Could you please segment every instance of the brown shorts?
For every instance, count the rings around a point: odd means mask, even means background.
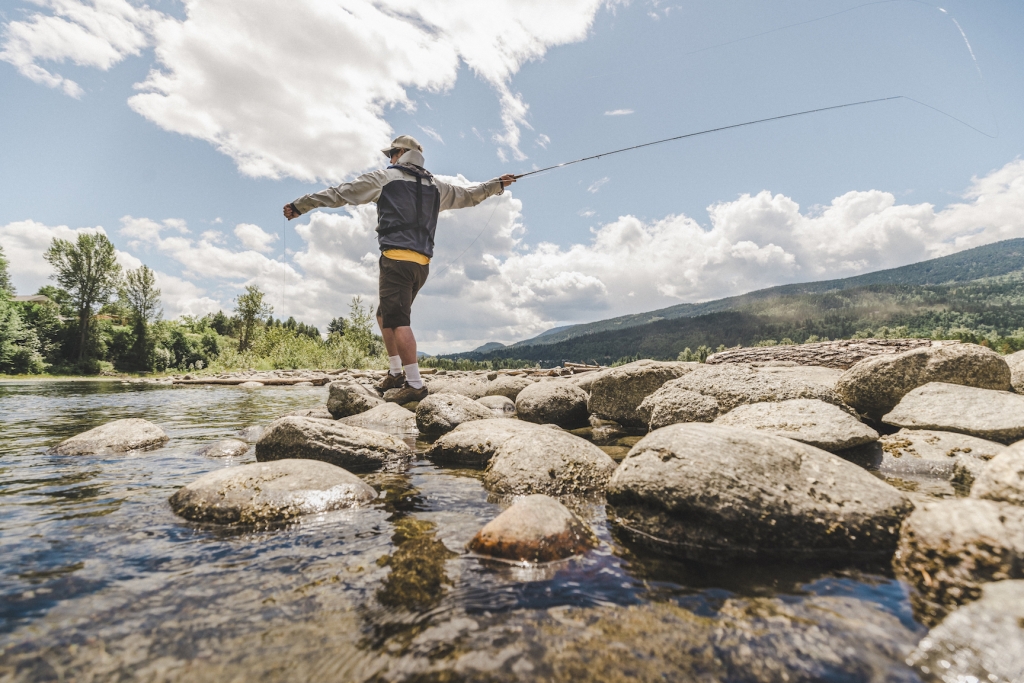
[[[379,262],[379,294],[380,302],[376,315],[383,319],[383,328],[392,328],[410,326],[411,306],[418,292],[425,282],[429,273],[429,265],[422,265],[409,261],[394,260],[381,255]]]

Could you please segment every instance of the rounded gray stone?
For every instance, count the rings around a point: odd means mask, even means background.
[[[916,388],[932,382],[937,382],[1004,391],[1011,389],[1011,372],[1003,358],[989,349],[975,344],[953,344],[920,348],[897,354],[880,355],[861,361],[845,372],[836,385],[836,391],[845,402],[861,413],[877,418],[891,411],[904,396]]]
[[[971,497],[1010,503],[1024,507],[1024,442],[1018,442],[997,455],[984,467],[971,488]]]
[[[345,381],[335,381],[330,384],[327,405],[327,410],[337,419],[365,412],[376,406],[384,403],[383,399],[371,389],[361,384]]]
[[[243,441],[236,439],[225,439],[208,445],[197,451],[197,455],[220,458],[229,457],[240,457],[246,454],[249,449],[249,444]]]
[[[416,412],[416,423],[420,432],[430,435],[443,434],[452,430],[461,424],[475,420],[492,419],[494,416],[490,409],[482,405],[475,400],[461,394],[448,393],[430,394],[417,405]]]
[[[644,399],[637,411],[642,421],[646,422],[651,431],[673,424],[685,422],[712,422],[720,413],[718,402],[714,397],[704,395],[694,391],[670,386],[664,386],[653,394]]]
[[[669,381],[674,380],[693,371],[700,364],[694,363],[670,362],[661,362],[650,360],[642,360],[600,372],[590,385],[589,412],[601,418],[613,420],[625,427],[635,431],[646,432],[648,425],[636,411],[647,396],[651,395]]]
[[[495,450],[483,477],[484,487],[495,493],[509,495],[525,495],[539,493],[556,496],[583,495],[601,492],[615,469],[616,463],[598,447],[583,439],[563,431],[542,427],[530,431],[514,434],[500,443]]]
[[[556,424],[563,428],[572,429],[588,425],[588,396],[582,389],[560,381],[550,382],[539,382],[523,389],[516,400],[515,408],[520,420],[541,424]]]
[[[832,452],[871,443],[879,438],[878,433],[850,414],[834,405],[814,399],[793,399],[774,403],[757,403],[740,406],[716,419],[714,423],[738,428],[751,429],[792,439]]]
[[[531,433],[545,428],[540,425],[519,421],[518,419],[493,418],[466,422],[440,437],[433,443],[427,453],[428,458],[441,464],[454,465],[484,466],[490,461],[499,446],[516,434]]]
[[[1005,391],[977,388],[953,384],[933,382],[916,388],[909,392],[894,409],[883,417],[882,421],[888,424],[913,429],[923,429],[958,432],[1002,443],[1010,443],[1024,438],[1024,396]]]
[[[1012,387],[1015,392],[1024,394],[1024,351],[1020,351],[1004,356],[1003,359],[1007,364],[1011,372],[1011,383]]]
[[[494,416],[511,418],[516,416],[516,406],[514,401],[503,395],[489,395],[476,400],[481,404],[485,406],[496,415]]]
[[[62,455],[87,455],[121,453],[155,448],[168,441],[169,437],[160,427],[146,420],[137,418],[128,418],[110,422],[67,439],[53,448],[50,452]]]
[[[255,381],[247,381],[236,385],[237,387],[250,389],[255,388],[260,388],[264,386],[264,383]]]
[[[226,524],[255,524],[285,520],[307,514],[323,512],[369,503],[376,498],[376,491],[357,477],[339,467],[318,461],[286,459],[268,463],[255,463],[216,470],[183,487],[170,497],[170,504],[176,514],[190,520]]]
[[[608,484],[607,497],[615,512],[615,522],[637,541],[664,552],[702,561],[735,557],[813,557],[825,560],[858,557],[888,557],[895,549],[902,520],[913,509],[905,495],[859,467],[823,450],[778,436],[714,424],[686,423],[658,429],[637,442]]]
[[[531,380],[522,376],[499,376],[488,384],[485,391],[485,396],[502,396],[507,398],[514,402],[520,391],[535,383]]]
[[[320,407],[296,410],[286,414],[292,416],[306,417],[332,420],[336,418],[329,412],[325,406]]]
[[[411,459],[412,453],[408,446],[400,439],[385,433],[334,421],[288,416],[279,419],[269,425],[256,444],[256,457],[259,462],[287,459],[307,459],[323,461],[353,471],[369,471],[401,465]]]
[[[584,553],[597,545],[596,537],[586,524],[560,502],[546,495],[535,494],[521,498],[480,530],[468,544],[470,550],[479,554],[515,562],[539,563],[560,560],[575,555]]]
[[[906,581],[916,589],[911,594],[911,602],[917,619],[928,626],[936,625],[950,610],[980,597],[982,584],[995,580],[1024,578],[1024,508],[1010,504],[972,498],[944,500],[919,507],[905,520],[893,566],[898,577]]]
[[[896,475],[928,475],[951,480],[958,461],[967,460],[982,464],[1004,450],[1005,446],[995,442],[959,433],[930,430],[902,429],[895,434],[886,435],[879,438],[878,460],[874,468],[885,474]]]
[[[485,376],[468,375],[464,376],[426,377],[425,381],[430,394],[438,394],[445,393],[461,395],[475,400],[485,396],[489,383]]]
[[[404,434],[417,433],[416,416],[414,412],[396,404],[387,402],[378,405],[365,412],[339,419],[341,423],[387,433]]]

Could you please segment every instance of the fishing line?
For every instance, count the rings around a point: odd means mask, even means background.
[[[495,200],[494,207],[490,215],[481,230],[471,243],[456,258],[451,261],[440,271],[434,277],[438,277],[448,270],[453,264],[460,260],[479,239],[486,230],[498,206],[499,202]]]

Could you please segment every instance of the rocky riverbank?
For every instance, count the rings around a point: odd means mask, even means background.
[[[425,376],[430,395],[419,404],[387,405],[373,386],[383,373],[368,371],[250,373],[171,379],[179,383],[328,384],[324,407],[284,416],[251,435],[258,464],[228,468],[198,479],[172,496],[173,510],[189,520],[222,524],[267,525],[313,512],[373,504],[378,492],[352,473],[402,470],[414,456],[408,438],[431,438],[426,456],[440,467],[478,468],[485,489],[512,507],[485,526],[465,550],[491,560],[524,563],[557,561],[595,548],[594,534],[573,511],[582,501],[606,501],[611,525],[626,544],[701,563],[793,562],[846,568],[886,566],[909,585],[916,619],[933,630],[907,657],[925,679],[1013,681],[1024,677],[1024,626],[999,597],[1017,595],[1024,570],[1024,400],[1018,375],[1022,355],[1005,357],[972,344],[921,344],[869,353],[871,339],[851,350],[861,357],[844,370],[834,347],[824,357],[832,367],[811,364],[815,357],[802,352],[798,361],[688,363],[646,361],[582,372],[569,368],[548,371],[436,372]],[[160,447],[166,439],[156,426],[139,420],[110,423],[56,446],[57,452],[80,454]],[[238,448],[236,443],[211,447],[214,453]]]

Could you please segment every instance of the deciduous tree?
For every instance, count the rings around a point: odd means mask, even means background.
[[[265,294],[256,286],[252,285],[245,288],[245,293],[238,296],[235,301],[235,312],[240,320],[239,351],[245,351],[251,346],[255,330],[262,319],[273,312],[273,307],[265,303]]]

